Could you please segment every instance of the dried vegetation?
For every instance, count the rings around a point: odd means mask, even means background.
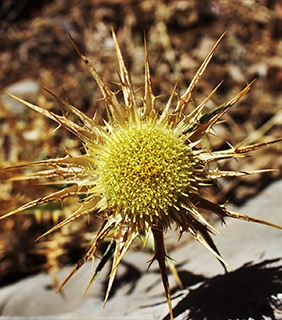
[[[131,73],[135,87],[143,87],[144,63],[143,31],[148,41],[153,90],[156,95],[165,92],[171,93],[177,79],[180,90],[185,90],[212,45],[224,31],[228,32],[198,85],[193,98],[196,106],[221,80],[225,80],[210,104],[211,109],[231,99],[248,83],[257,78],[251,90],[226,117],[227,122],[216,126],[213,139],[213,148],[228,149],[228,143],[235,145],[247,138],[248,144],[274,139],[282,136],[281,86],[282,76],[282,7],[280,1],[157,1],[101,1],[93,0],[21,1],[5,0],[0,7],[0,75],[1,87],[8,88],[21,80],[31,79],[35,83],[71,100],[74,105],[90,116],[97,112],[97,120],[101,119],[104,106],[99,100],[101,96],[86,69],[82,65],[69,40],[67,33],[71,34],[77,44],[92,62],[105,81],[119,81],[110,29],[115,29],[125,59]],[[0,282],[4,284],[25,275],[46,269],[53,275],[56,286],[56,271],[61,265],[78,260],[89,243],[91,232],[97,227],[95,223],[86,223],[82,220],[50,235],[40,242],[33,244],[33,240],[51,227],[61,216],[61,204],[49,204],[1,222],[0,247]],[[0,159],[2,168],[18,163],[63,156],[64,146],[71,155],[76,155],[81,144],[65,130],[57,130],[52,122],[31,111],[15,107],[2,99],[0,110]],[[222,169],[243,170],[274,168],[279,170],[261,175],[255,175],[245,178],[222,178],[209,197],[220,203],[229,200],[238,204],[257,193],[266,184],[280,176],[282,167],[281,144],[275,144],[269,148],[256,151],[252,157],[225,163]],[[23,182],[1,183],[17,172],[0,170],[0,201],[2,214],[50,191],[50,186],[36,186]],[[34,95],[33,102],[52,110],[58,107],[46,92],[40,91],[39,95]],[[68,216],[79,203],[75,199],[64,203],[63,215]],[[158,99],[159,103],[167,101],[167,95]]]

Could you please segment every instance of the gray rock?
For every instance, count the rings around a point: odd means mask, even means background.
[[[21,81],[20,81],[9,86],[5,88],[9,93],[16,95],[16,96],[25,100],[31,101],[37,97],[38,97],[40,89],[40,87],[39,83],[31,79],[26,79]],[[8,94],[3,94],[0,98],[3,105],[4,105],[9,108],[11,112],[18,113],[25,113],[27,110],[26,106],[7,95]]]
[[[214,237],[218,248],[224,258],[234,270],[226,273],[216,259],[205,249],[195,241],[190,241],[170,252],[170,256],[175,259],[185,290],[179,290],[171,274],[169,278],[172,290],[174,314],[176,320],[185,319],[201,320],[206,319],[282,319],[282,311],[280,299],[282,298],[282,230],[243,221],[228,219],[227,226],[217,226],[224,236],[218,235]],[[39,275],[24,280],[0,290],[1,311],[2,319],[162,319],[169,320],[167,305],[157,263],[153,264],[150,270],[146,272],[146,263],[151,257],[145,252],[131,251],[124,257],[124,262],[120,265],[112,296],[103,310],[103,298],[107,276],[107,272],[103,272],[95,281],[84,298],[80,298],[91,276],[91,264],[86,264],[67,284],[64,289],[64,296],[55,293],[51,286],[51,278],[47,275]],[[278,224],[282,226],[282,180],[274,183],[258,196],[239,209],[231,208],[233,210]],[[66,267],[58,274],[61,281],[71,269]]]

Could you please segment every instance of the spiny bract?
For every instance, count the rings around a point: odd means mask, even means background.
[[[200,195],[199,189],[209,181],[222,177],[240,176],[251,172],[223,171],[219,169],[210,169],[209,164],[222,159],[237,158],[248,152],[281,140],[279,139],[248,146],[232,147],[228,150],[220,151],[205,150],[201,145],[202,138],[233,104],[249,90],[251,84],[247,85],[235,98],[207,113],[203,113],[204,107],[219,85],[210,94],[199,106],[189,113],[187,108],[194,88],[206,68],[223,36],[216,43],[182,96],[178,93],[176,106],[172,106],[172,100],[175,95],[176,87],[162,110],[157,110],[155,104],[156,98],[152,91],[146,42],[145,43],[145,93],[140,107],[136,101],[136,96],[114,32],[113,34],[120,71],[121,88],[124,98],[124,104],[119,101],[116,94],[103,81],[87,58],[83,56],[72,40],[74,46],[96,81],[103,95],[108,112],[108,121],[104,121],[104,125],[100,125],[70,104],[51,93],[58,101],[76,115],[80,121],[79,125],[68,119],[65,115],[61,116],[22,100],[10,94],[14,98],[31,108],[54,120],[75,134],[85,145],[85,153],[78,156],[67,156],[63,158],[30,163],[25,165],[39,165],[47,168],[42,171],[13,179],[33,179],[50,178],[52,184],[57,183],[62,186],[61,190],[31,202],[3,216],[3,218],[40,204],[76,195],[85,196],[80,207],[70,216],[45,233],[45,235],[86,214],[94,214],[103,219],[103,223],[87,253],[62,284],[58,291],[74,273],[89,259],[95,259],[96,252],[105,239],[110,240],[109,247],[93,274],[86,291],[106,262],[113,256],[113,263],[105,299],[106,303],[115,277],[119,263],[137,237],[146,242],[151,232],[153,236],[155,252],[152,261],[158,261],[169,307],[170,315],[173,319],[170,291],[166,270],[166,253],[163,234],[174,223],[180,234],[187,231],[216,257],[224,266],[228,266],[221,257],[210,235],[211,231],[217,231],[201,214],[202,210],[215,214],[223,220],[227,216],[281,228],[270,223],[230,211],[224,207],[211,202]]]

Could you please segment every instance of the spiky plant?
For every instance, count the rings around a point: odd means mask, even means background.
[[[171,104],[176,93],[176,85],[167,103],[160,111],[155,106],[156,98],[152,91],[147,48],[145,40],[145,92],[141,106],[137,104],[136,94],[132,85],[130,75],[126,67],[114,31],[113,34],[120,73],[120,83],[124,99],[123,103],[118,100],[116,93],[109,88],[86,57],[82,55],[75,43],[71,40],[78,53],[96,81],[102,93],[108,113],[108,120],[101,125],[84,114],[72,105],[51,93],[55,98],[79,119],[79,124],[72,121],[65,115],[58,115],[9,94],[30,108],[53,120],[73,133],[83,142],[85,152],[79,156],[67,156],[63,158],[46,160],[25,164],[25,166],[39,166],[45,168],[35,173],[14,178],[15,180],[24,179],[50,179],[51,184],[57,183],[62,186],[61,190],[28,203],[1,217],[5,218],[26,209],[54,200],[61,200],[73,196],[83,197],[80,207],[72,214],[43,235],[48,234],[84,215],[93,214],[102,219],[103,223],[88,251],[61,285],[58,291],[86,261],[95,258],[97,251],[105,239],[110,240],[108,248],[93,274],[86,291],[107,261],[114,258],[105,299],[106,303],[121,260],[136,239],[140,237],[145,243],[152,232],[154,243],[154,254],[150,264],[154,261],[158,262],[169,308],[171,319],[173,318],[170,290],[166,269],[167,256],[164,241],[164,234],[167,229],[175,225],[180,234],[188,232],[217,258],[224,266],[228,266],[219,253],[210,235],[211,231],[218,232],[202,215],[203,210],[220,217],[222,221],[226,217],[256,222],[279,228],[281,227],[268,222],[230,211],[224,206],[211,202],[201,196],[200,189],[210,181],[223,177],[241,176],[252,172],[225,171],[211,168],[210,164],[222,159],[238,158],[251,151],[281,140],[281,139],[244,146],[231,147],[223,151],[213,151],[203,147],[202,142],[204,135],[208,134],[211,128],[250,88],[251,84],[247,85],[238,95],[228,102],[207,113],[202,113],[206,104],[219,85],[192,112],[188,112],[188,106],[195,86],[205,70],[223,36],[221,36],[200,67],[189,86],[181,97],[178,93],[176,106]]]

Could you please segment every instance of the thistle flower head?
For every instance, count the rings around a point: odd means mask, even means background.
[[[281,228],[268,222],[233,212],[202,197],[200,191],[201,187],[209,181],[224,177],[245,175],[252,172],[224,171],[210,168],[210,163],[223,159],[238,158],[248,152],[275,142],[282,139],[245,146],[231,147],[227,150],[221,151],[206,150],[202,145],[202,139],[210,129],[228,110],[237,101],[249,90],[251,84],[247,85],[239,94],[228,102],[204,114],[205,105],[220,84],[190,113],[187,108],[194,89],[212,57],[222,37],[218,40],[192,80],[189,86],[182,95],[178,94],[176,106],[172,104],[172,99],[175,95],[176,87],[173,91],[167,103],[161,110],[157,110],[155,103],[156,98],[152,91],[147,48],[145,40],[145,92],[141,106],[137,104],[136,94],[132,85],[130,76],[123,59],[116,37],[113,32],[120,72],[120,79],[124,100],[120,103],[115,92],[111,90],[98,74],[93,66],[71,41],[96,81],[103,95],[108,113],[108,120],[101,125],[81,112],[72,105],[51,93],[56,99],[79,119],[79,123],[72,122],[66,115],[58,115],[11,95],[29,107],[52,119],[72,132],[82,141],[85,147],[85,152],[79,156],[67,156],[63,158],[47,160],[26,164],[30,166],[39,165],[45,168],[41,171],[13,179],[50,179],[50,183],[56,183],[62,186],[61,190],[31,202],[3,216],[3,218],[40,204],[55,200],[77,195],[84,197],[80,207],[70,216],[45,233],[43,236],[69,223],[86,214],[93,214],[102,219],[103,223],[88,251],[62,284],[59,290],[73,274],[89,259],[95,259],[97,250],[105,239],[110,239],[110,244],[101,261],[90,280],[90,285],[108,260],[113,257],[113,263],[105,299],[107,301],[120,261],[136,239],[145,234],[153,233],[155,253],[151,262],[158,261],[171,316],[173,319],[170,291],[166,270],[167,257],[163,234],[174,223],[180,233],[188,232],[217,258],[224,266],[228,266],[219,253],[210,235],[211,231],[218,232],[202,215],[203,210],[216,215],[223,219],[228,216]]]
[[[137,223],[141,229],[148,225],[162,221],[170,222],[170,208],[174,207],[178,209],[176,204],[181,196],[185,196],[193,191],[192,185],[195,181],[196,165],[197,160],[194,155],[190,145],[185,144],[185,140],[180,136],[178,131],[168,127],[168,124],[158,124],[143,121],[136,125],[133,121],[115,130],[110,130],[106,137],[106,142],[100,154],[92,154],[90,145],[88,153],[98,160],[99,164],[96,174],[98,173],[97,186],[92,189],[102,195],[108,207],[115,208],[117,213],[121,214],[124,221],[130,219],[133,223]]]

